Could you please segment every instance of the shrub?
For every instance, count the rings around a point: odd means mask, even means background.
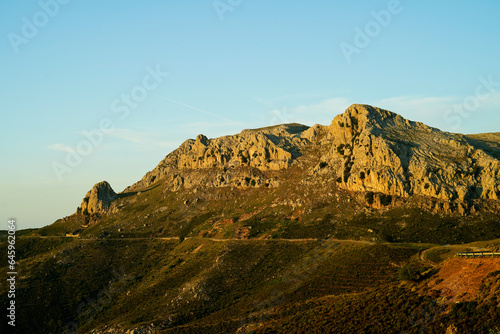
[[[392,202],[392,196],[390,195],[381,194],[380,197],[380,201],[381,205],[386,206],[390,205]]]
[[[344,152],[344,150],[345,146],[346,145],[342,144],[337,147],[337,151],[339,154],[344,155],[345,150]]]
[[[481,167],[477,165],[474,165],[473,169],[473,173],[476,177],[477,176],[479,175],[481,171]]]
[[[423,279],[423,274],[426,270],[426,268],[414,262],[409,262],[399,269],[398,274],[398,275],[401,280],[418,282],[419,281]]]
[[[373,204],[374,200],[374,193],[372,192],[368,192],[365,194],[365,198],[368,204],[371,205]]]

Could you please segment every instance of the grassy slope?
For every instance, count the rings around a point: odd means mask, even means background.
[[[83,216],[74,216],[37,231],[44,238],[25,236],[18,239],[18,255],[21,278],[18,282],[19,319],[31,319],[24,332],[34,333],[60,330],[68,325],[88,329],[106,325],[131,328],[153,324],[167,333],[206,333],[235,332],[237,328],[265,325],[263,332],[289,332],[291,327],[305,330],[305,323],[351,328],[358,326],[360,317],[340,319],[337,315],[354,309],[382,328],[394,320],[385,316],[388,309],[396,308],[409,317],[421,307],[429,307],[438,300],[432,296],[421,296],[408,285],[400,286],[397,277],[398,267],[431,246],[423,255],[426,260],[438,263],[457,251],[475,247],[484,248],[498,247],[497,243],[485,241],[463,246],[462,242],[492,239],[500,235],[497,217],[484,214],[475,222],[459,217],[444,217],[411,207],[390,208],[382,211],[359,210],[364,204],[357,198],[336,190],[334,185],[321,195],[313,194],[315,201],[307,204],[307,189],[294,188],[293,192],[280,189],[260,189],[165,192],[160,185],[140,194],[120,199],[120,211],[82,229]],[[383,301],[379,309],[370,301],[387,290],[390,298]],[[243,228],[250,240],[212,240],[207,237],[234,239]],[[485,321],[483,326],[490,326],[492,315],[468,313]],[[179,245],[177,240],[159,239],[180,235],[189,237]],[[50,237],[75,232],[80,233],[80,238]],[[411,328],[411,321],[396,324],[394,328]],[[458,323],[454,320],[439,316],[440,323]],[[360,240],[365,242],[338,242],[335,238]],[[298,198],[306,201],[303,206],[293,207]],[[5,252],[6,242],[2,241],[0,251]],[[478,307],[469,303],[471,313]],[[380,244],[385,241],[399,241],[393,244]],[[282,239],[306,239],[291,241]]]
[[[369,208],[363,198],[337,189],[335,184],[329,184],[324,180],[317,180],[321,184],[316,191],[298,186],[294,179],[300,176],[299,171],[290,169],[284,185],[276,189],[258,188],[241,189],[219,188],[204,190],[183,190],[176,192],[164,191],[163,183],[158,183],[149,190],[136,195],[119,199],[117,203],[122,208],[116,213],[104,216],[97,222],[83,229],[84,219],[82,215],[75,215],[36,231],[41,235],[65,235],[69,233],[80,234],[83,238],[122,237],[145,237],[198,236],[224,238],[240,238],[242,229],[247,231],[246,237],[259,238],[320,238],[357,239],[370,241],[413,242],[444,244],[456,244],[500,238],[499,218],[495,214],[483,212],[465,217],[440,215],[420,207],[425,204],[419,199],[413,198],[403,201],[401,205],[378,211]]]
[[[24,249],[36,248],[38,255],[19,260],[20,276],[16,301],[20,306],[17,313],[22,332],[39,333],[54,332],[75,324],[84,329],[107,325],[134,327],[154,323],[165,330],[172,327],[187,326],[237,326],[252,321],[252,317],[245,316],[269,307],[331,295],[362,292],[396,280],[397,265],[406,261],[420,249],[413,247],[399,247],[346,242],[320,241],[269,241],[261,240],[215,241],[204,239],[187,239],[182,243],[166,240],[72,240],[61,241],[41,239],[41,244],[20,239]],[[5,287],[1,288],[2,299],[6,297]]]

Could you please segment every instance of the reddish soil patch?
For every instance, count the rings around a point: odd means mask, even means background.
[[[250,219],[262,211],[265,208],[261,208],[255,211],[250,213],[242,214],[237,220],[241,222],[246,221]]]
[[[446,298],[448,302],[471,301],[477,297],[482,281],[489,273],[500,270],[500,258],[478,258],[470,259],[455,257],[444,262],[441,266],[439,272],[432,281],[428,282],[428,288],[441,296]]]

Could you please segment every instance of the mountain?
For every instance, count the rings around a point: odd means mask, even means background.
[[[46,229],[60,228],[67,234],[78,234],[99,236],[121,234],[135,235],[236,237],[240,238],[315,237],[360,238],[372,241],[457,242],[500,237],[500,229],[496,223],[496,216],[500,210],[498,199],[500,192],[500,134],[465,135],[444,132],[417,122],[410,121],[393,112],[365,105],[353,105],[336,117],[329,126],[316,125],[311,128],[297,123],[243,131],[236,135],[210,139],[203,135],[186,141],[137,182],[116,195],[107,182],[98,183],[85,197],[77,213]],[[367,226],[361,230],[351,227],[360,224]]]
[[[244,130],[240,134],[213,139],[200,135],[194,140],[188,140],[170,154],[138,182],[127,188],[125,192],[141,191],[161,181],[164,188],[174,192],[182,189],[211,188],[241,188],[256,187],[277,188],[287,176],[284,171],[293,168],[302,174],[301,184],[305,186],[316,186],[316,176],[327,176],[326,181],[350,192],[376,193],[374,200],[379,208],[381,194],[387,203],[391,196],[402,198],[421,196],[439,202],[439,210],[449,213],[457,209],[463,214],[471,209],[476,210],[475,204],[495,207],[500,194],[500,134],[467,136],[444,132],[420,123],[409,121],[389,111],[365,105],[352,105],[345,112],[335,118],[330,126],[316,125],[310,128],[296,123],[253,130]]]
[[[392,112],[367,105],[352,105],[328,126],[288,124],[243,131],[236,135],[210,139],[203,135],[185,141],[139,181],[117,194],[106,181],[97,183],[85,196],[74,214],[18,238],[19,265],[23,270],[18,287],[19,319],[31,318],[21,332],[144,333],[299,333],[331,331],[341,333],[476,333],[492,331],[500,321],[499,294],[500,258],[457,258],[458,252],[500,251],[500,133],[466,135],[450,133],[408,120]],[[7,240],[0,239],[0,248],[7,252]]]

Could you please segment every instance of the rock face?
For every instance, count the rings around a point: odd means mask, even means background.
[[[308,140],[300,137],[301,133],[309,127],[299,124],[290,124],[254,130],[244,130],[240,134],[212,139],[200,134],[195,140],[187,140],[177,149],[171,153],[153,170],[145,175],[142,180],[133,186],[126,189],[128,191],[141,189],[148,186],[161,179],[170,179],[173,191],[185,186],[192,186],[200,184],[218,186],[238,186],[242,187],[263,184],[272,184],[272,180],[267,180],[260,171],[276,171],[287,169],[295,158],[299,155],[300,148],[307,144]],[[216,168],[222,168],[226,170],[224,174],[210,180],[205,177],[198,178],[194,177],[187,179],[183,172],[191,170],[200,170],[204,171]],[[239,168],[243,173],[227,173],[227,169]]]
[[[339,168],[337,174],[339,183],[342,188],[353,191],[374,192],[403,197],[414,195],[421,195],[448,201],[464,201],[477,198],[493,200],[498,200],[500,193],[500,161],[480,148],[474,146],[471,140],[463,135],[447,133],[420,123],[412,122],[389,111],[364,105],[354,105],[335,118],[329,128],[333,141],[332,153],[323,158]]]
[[[111,187],[108,182],[105,181],[95,184],[92,189],[88,191],[86,195],[82,201],[79,211],[85,214],[91,214],[102,213],[106,211],[109,207],[111,202],[118,197],[118,196]]]
[[[312,180],[322,177],[329,182],[335,182],[339,188],[352,192],[365,193],[367,201],[374,207],[384,207],[392,203],[394,197],[407,198],[415,195],[443,202],[441,206],[447,212],[449,208],[468,209],[474,200],[498,201],[500,194],[500,135],[494,134],[467,136],[445,132],[417,122],[410,121],[392,112],[367,105],[352,105],[342,114],[336,116],[330,126],[317,125],[310,127],[298,124],[289,124],[253,130],[245,130],[236,135],[210,139],[203,135],[185,142],[170,154],[138,182],[124,191],[128,192],[141,191],[161,180],[166,190],[175,191],[199,187],[235,187],[239,188],[258,187],[278,188],[287,177],[286,171],[295,166],[295,175],[304,187],[319,187]],[[89,212],[103,210],[115,194],[108,185],[102,185],[87,194],[88,201],[82,204]]]

